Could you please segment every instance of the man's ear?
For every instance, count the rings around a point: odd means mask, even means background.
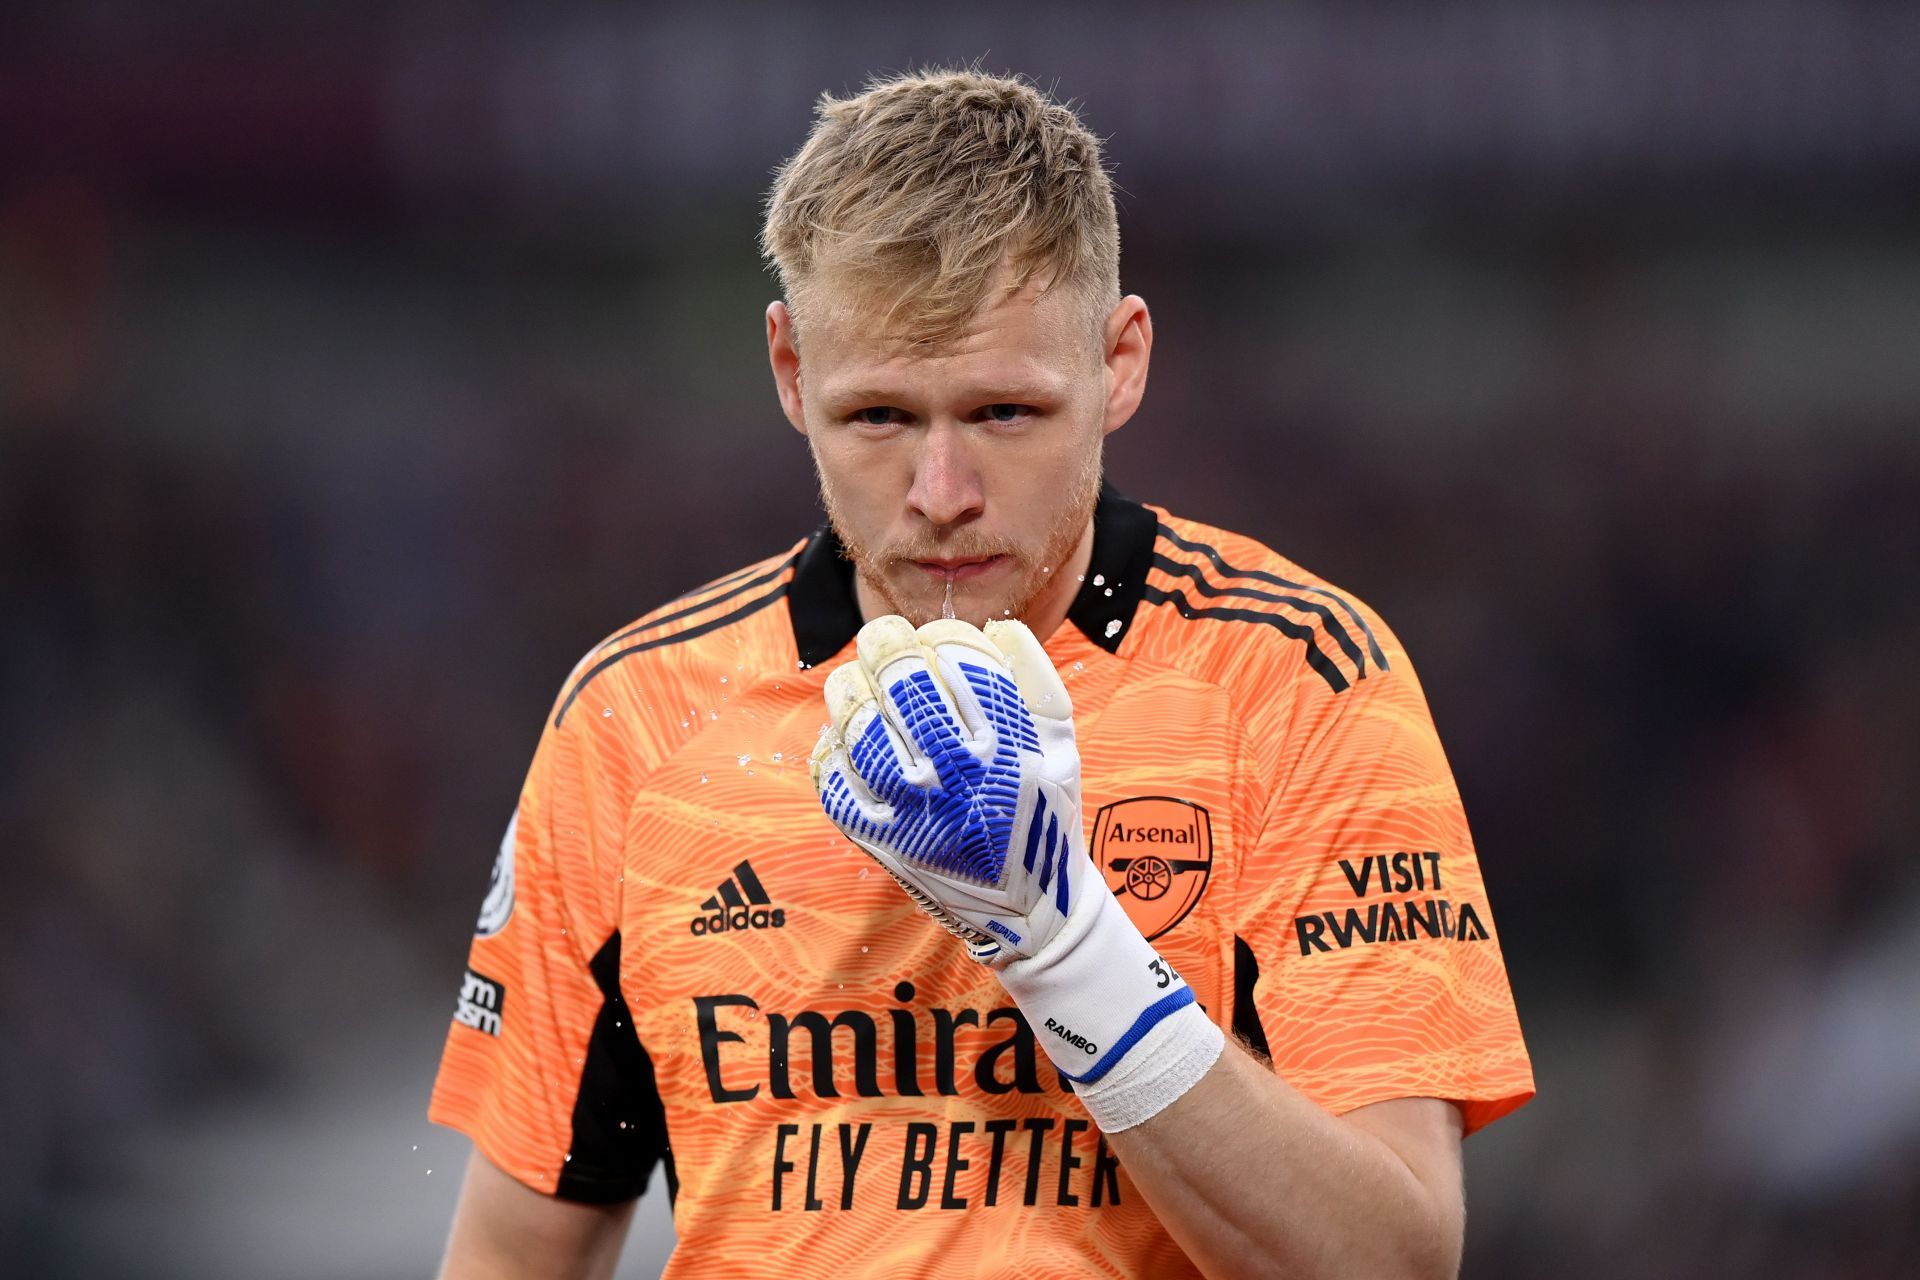
[[[786,417],[796,430],[805,435],[806,431],[800,375],[800,365],[791,313],[783,301],[776,300],[769,305],[766,314],[768,351],[778,397]]]
[[[1103,431],[1109,433],[1124,425],[1136,411],[1145,391],[1153,337],[1151,317],[1143,299],[1136,295],[1128,295],[1119,302],[1108,317],[1103,332],[1107,394]]]

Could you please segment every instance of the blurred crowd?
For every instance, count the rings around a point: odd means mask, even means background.
[[[1791,165],[1744,152],[1709,166],[1501,167],[1247,184],[1233,214],[1185,204],[1178,163],[1115,136],[1128,285],[1153,305],[1159,337],[1148,407],[1109,444],[1109,474],[1125,492],[1259,537],[1381,609],[1419,665],[1472,820],[1539,1080],[1539,1100],[1469,1143],[1470,1277],[1895,1277],[1920,1249],[1920,513],[1920,213],[1900,184],[1920,169],[1920,131],[1828,153],[1782,118]],[[904,61],[988,50],[909,30],[899,46],[781,72],[804,90],[757,110],[781,122],[761,153],[670,167],[656,208],[645,170],[537,207],[487,208],[477,162],[435,188],[415,130],[365,126],[348,89],[295,110],[250,80],[231,103],[300,119],[325,185],[255,138],[189,114],[169,163],[80,150],[68,166],[15,120],[1,141],[0,321],[0,1063],[0,1274],[68,1274],[73,1214],[126,1186],[126,1137],[166,1115],[277,1096],[335,1071],[334,1043],[451,999],[467,934],[546,704],[577,655],[669,595],[789,544],[819,520],[806,452],[773,403],[758,326],[772,286],[753,256],[755,196],[769,166],[803,134],[810,94]],[[131,7],[90,5],[0,53],[0,84],[38,84],[82,52],[73,103],[105,87]],[[328,46],[281,33],[300,66],[368,72],[363,36]],[[424,1104],[432,1056],[394,1065],[377,1086]],[[221,46],[179,54],[181,67],[236,65]],[[332,1276],[325,1259],[293,1259],[283,1275]],[[1057,69],[1064,95],[1097,50]]]

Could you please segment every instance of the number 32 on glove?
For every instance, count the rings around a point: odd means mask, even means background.
[[[1103,1131],[1139,1124],[1187,1090],[1217,1058],[1224,1038],[1194,1002],[1192,990],[1129,921],[1086,854],[1081,815],[1080,770],[1069,695],[1039,642],[1021,622],[993,621],[983,631],[959,620],[936,620],[916,630],[905,619],[889,615],[866,624],[857,638],[858,657],[831,673],[824,690],[831,720],[811,755],[811,775],[828,818],[893,876],[919,905],[992,967]]]

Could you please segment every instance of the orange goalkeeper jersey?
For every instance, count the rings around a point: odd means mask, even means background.
[[[658,1165],[672,1194],[678,1243],[668,1276],[1172,1276],[1194,1274],[999,986],[824,817],[808,779],[807,755],[825,716],[821,687],[860,627],[850,568],[829,531],[784,553],[676,600],[597,646],[571,674],[549,717],[487,892],[433,1094],[430,1118],[466,1132],[492,1161],[538,1191],[591,1202],[635,1197]],[[1114,894],[1215,1020],[1269,1055],[1282,1078],[1333,1113],[1403,1096],[1457,1101],[1469,1132],[1525,1102],[1534,1089],[1489,905],[1457,792],[1408,657],[1371,610],[1250,539],[1176,518],[1105,490],[1096,512],[1093,563],[1065,624],[1046,643],[1074,698],[1089,850]]]

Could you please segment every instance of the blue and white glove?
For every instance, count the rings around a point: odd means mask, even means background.
[[[827,814],[846,835],[879,862],[936,921],[967,943],[973,957],[990,965],[1103,1132],[1142,1123],[1191,1088],[1218,1059],[1225,1038],[1194,1002],[1192,989],[1142,936],[1110,892],[1085,850],[1071,698],[1037,639],[1018,621],[990,621],[984,632],[960,620],[935,620],[916,630],[905,619],[891,615],[868,623],[858,635],[858,658],[831,673],[825,689],[831,720],[812,753],[811,774]]]

